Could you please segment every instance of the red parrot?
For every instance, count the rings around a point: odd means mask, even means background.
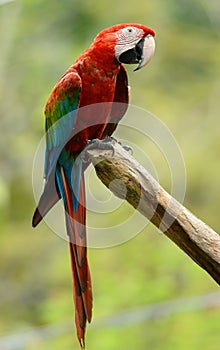
[[[84,343],[86,323],[91,321],[92,313],[92,290],[90,274],[87,258],[86,237],[86,214],[84,172],[88,165],[78,156],[85,148],[90,140],[98,139],[102,140],[111,135],[122,117],[126,111],[129,99],[127,74],[123,64],[138,64],[136,71],[148,63],[154,54],[155,46],[154,38],[155,32],[144,25],[127,23],[113,26],[102,31],[96,36],[93,42],[61,77],[55,86],[46,104],[45,110],[46,124],[46,144],[44,178],[44,189],[34,214],[32,223],[33,227],[37,226],[42,219],[61,197],[65,209],[66,227],[69,240],[75,310],[75,319],[77,334],[82,349],[84,349]],[[89,105],[98,106],[95,114],[94,109],[82,108]]]

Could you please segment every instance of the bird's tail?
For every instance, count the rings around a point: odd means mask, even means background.
[[[32,222],[33,227],[37,226],[42,219],[61,197],[65,208],[66,226],[69,239],[70,256],[71,264],[74,302],[75,306],[75,319],[77,334],[82,349],[84,350],[86,323],[91,321],[92,315],[92,293],[91,280],[87,257],[86,226],[86,216],[85,193],[84,172],[81,167],[76,167],[75,184],[71,182],[70,168],[66,168],[57,163],[56,170],[56,175],[55,174],[49,178],[45,186],[44,191],[40,199],[38,206],[35,211]],[[74,195],[73,188],[75,188],[75,193]],[[54,180],[56,176],[56,181]]]
[[[86,234],[86,217],[85,194],[84,173],[81,171],[78,192],[76,196],[73,193],[68,178],[65,173],[65,169],[60,165],[60,172],[59,181],[65,208],[66,223],[67,229],[67,233],[69,237],[69,244],[71,261],[74,303],[75,305],[75,319],[78,339],[82,348],[84,348],[84,340],[85,336],[86,322],[90,322],[92,317],[92,292],[90,272],[87,259]]]

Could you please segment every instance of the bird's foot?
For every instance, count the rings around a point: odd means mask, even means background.
[[[105,145],[108,144],[110,142],[114,141],[114,142],[119,144],[123,149],[129,152],[131,152],[132,155],[133,153],[133,148],[131,146],[127,145],[123,145],[123,143],[115,138],[111,136],[107,136],[105,139],[101,140],[97,139],[87,141],[89,142],[87,143],[93,143],[93,141],[97,142],[99,145],[100,143],[102,144],[100,148],[100,149],[107,150],[112,150],[112,156],[115,154],[114,147],[111,143],[111,145]],[[99,146],[98,147],[99,149]]]
[[[114,156],[115,150],[114,151],[114,146],[111,144],[108,143],[113,140],[110,137],[102,140],[98,139],[87,140],[87,144],[83,150],[80,155],[80,157],[84,163],[87,163],[89,160],[89,158],[87,154],[85,153],[89,150],[97,149],[102,150],[108,150],[112,151],[112,156]]]
[[[117,140],[116,138],[109,136],[107,137],[102,141],[109,142],[113,141],[112,140],[119,144],[122,148],[128,152],[132,152],[130,153],[133,154],[133,148],[131,146],[127,145],[123,145],[123,143],[122,142]]]
[[[100,150],[111,150],[112,152],[112,156],[114,156],[115,150],[114,151],[114,146],[111,144],[109,143],[113,140],[112,139],[111,137],[108,137],[102,140],[98,139],[96,139],[88,140],[87,143],[86,150],[94,149],[98,148]]]
[[[83,150],[80,155],[80,159],[85,163],[89,162],[89,157],[86,152],[89,150],[97,149],[102,150],[108,150],[112,151],[112,156],[114,156],[115,152],[114,146],[109,142],[112,142],[113,141],[117,143],[122,146],[122,148],[126,150],[127,152],[131,152],[132,155],[133,153],[133,149],[132,147],[127,145],[123,145],[121,142],[116,139],[112,137],[109,136],[102,140],[98,139],[87,140],[87,144]]]

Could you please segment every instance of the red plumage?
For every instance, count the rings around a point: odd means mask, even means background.
[[[70,165],[74,165],[78,155],[84,148],[89,140],[95,139],[102,139],[112,134],[120,120],[126,111],[128,103],[128,84],[126,72],[120,60],[121,56],[128,63],[139,63],[140,69],[142,60],[146,64],[152,56],[152,51],[146,61],[142,53],[147,50],[144,43],[146,38],[152,37],[156,34],[145,26],[137,24],[121,24],[106,29],[99,33],[89,48],[83,52],[80,56],[64,74],[54,88],[45,107],[47,138],[47,146],[45,168],[45,188],[33,218],[33,226],[37,225],[59,198],[63,199],[65,210],[67,231],[70,241],[70,252],[74,294],[75,316],[77,334],[81,347],[84,348],[84,341],[86,321],[90,322],[92,315],[92,292],[91,281],[87,258],[86,243],[86,212],[84,178],[84,172],[87,165],[82,165],[79,181],[77,204],[74,204],[74,198],[73,193],[75,189],[70,180]],[[76,111],[74,123],[64,134],[61,128],[51,132],[51,128],[67,114]],[[85,109],[81,107],[98,104],[98,113],[94,113],[94,109]],[[60,152],[57,159],[53,160],[54,149]],[[101,102],[106,104],[100,105]]]

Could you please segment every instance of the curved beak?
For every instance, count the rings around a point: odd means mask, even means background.
[[[149,34],[145,38],[141,40],[141,45],[142,47],[140,48],[142,53],[141,54],[141,58],[137,67],[137,68],[133,70],[136,71],[140,69],[149,63],[153,56],[155,51],[155,41],[153,36]]]

